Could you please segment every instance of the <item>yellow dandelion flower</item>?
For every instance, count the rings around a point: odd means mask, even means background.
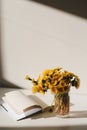
[[[42,90],[42,85],[40,84],[36,87],[38,87],[38,91]]]
[[[56,80],[54,80],[52,84],[53,86],[57,86],[56,85],[58,81]]]
[[[58,89],[58,93],[63,94],[64,93],[64,89],[65,88],[61,87],[59,88]]]
[[[64,86],[64,92],[69,92],[70,91],[70,87],[68,86]]]
[[[56,87],[52,87],[51,90],[51,91],[53,94],[57,94],[58,91]]]
[[[53,86],[54,85],[49,84],[48,89],[51,89]]]
[[[34,93],[38,92],[38,90],[37,86],[33,86],[32,89],[33,94]]]
[[[80,80],[77,76],[75,81],[74,85],[75,83],[75,88],[77,88],[78,89],[80,85]]]
[[[29,80],[29,76],[27,74],[25,77],[26,80]]]
[[[51,70],[49,69],[45,70],[44,70],[42,74],[43,78],[45,76],[47,76],[51,74]]]
[[[60,80],[59,85],[59,86],[63,87],[67,85],[65,81],[64,83],[64,80]]]
[[[59,71],[63,68],[59,67],[57,67],[52,70],[54,71]]]
[[[48,89],[50,89],[52,93],[57,94],[62,94],[70,91],[70,87],[74,86],[75,88],[79,88],[80,84],[80,80],[79,77],[72,73],[65,70],[65,71],[60,67],[58,67],[51,70],[49,69],[44,70],[41,75],[40,75],[36,81],[28,76],[27,74],[25,78],[25,79],[30,80],[31,80],[33,85],[34,85],[32,88],[32,92],[34,93],[38,92],[44,94],[46,92],[47,92]]]
[[[42,90],[41,90],[38,92],[44,95],[46,93]]]

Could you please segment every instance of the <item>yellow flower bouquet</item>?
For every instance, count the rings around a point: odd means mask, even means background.
[[[38,92],[39,93],[45,94],[48,90],[52,90],[51,91],[55,96],[55,112],[56,112],[61,115],[64,115],[68,113],[69,111],[69,97],[68,93],[69,93],[71,87],[75,87],[76,89],[79,88],[80,84],[80,80],[78,76],[72,73],[62,69],[61,67],[56,67],[58,68],[44,70],[40,76],[39,76],[37,80],[35,80],[31,78],[27,75],[26,74],[26,79],[29,80],[31,80],[33,84],[32,91],[34,93]]]

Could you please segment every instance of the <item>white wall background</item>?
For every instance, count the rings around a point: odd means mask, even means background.
[[[61,66],[65,69],[73,72],[80,76],[81,80],[81,86],[78,92],[82,92],[86,93],[87,91],[87,58],[87,21],[69,14],[38,4],[28,0],[2,0],[2,54],[3,58],[2,62],[3,66],[3,78],[8,81],[24,88],[30,88],[31,84],[27,81],[24,79],[26,74],[28,74],[32,77],[38,78],[37,77],[43,70],[47,68],[51,68],[51,69],[57,66]],[[76,89],[75,92],[77,92]]]

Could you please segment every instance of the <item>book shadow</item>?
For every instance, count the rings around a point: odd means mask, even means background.
[[[45,111],[40,111],[36,113],[29,116],[23,118],[18,121],[29,118],[31,118],[31,120],[39,119],[42,118],[46,118],[55,117],[56,116],[56,112],[55,114],[52,109],[53,109],[54,106],[48,106]]]
[[[42,112],[38,114],[36,114],[32,116],[31,117],[32,121],[33,120],[41,118],[46,118],[55,117],[56,115],[57,114],[53,111],[49,111],[51,110],[43,112]],[[50,106],[49,105],[49,107],[50,107]]]

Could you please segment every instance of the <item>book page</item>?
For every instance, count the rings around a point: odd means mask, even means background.
[[[36,113],[42,110],[40,109],[42,108],[35,108],[20,114],[15,113],[15,112],[8,104],[4,102],[2,105],[8,112],[8,113],[13,119],[18,120],[22,119],[26,117]]]
[[[35,108],[36,106],[36,108],[41,106],[33,99],[31,95],[29,96],[24,95],[21,91],[11,91],[13,92],[9,92],[5,94],[5,98],[4,96],[3,99],[7,104],[8,102],[9,106],[11,106],[17,114],[20,114],[24,112],[25,111],[29,110],[30,109],[28,108],[33,109],[33,106]]]

